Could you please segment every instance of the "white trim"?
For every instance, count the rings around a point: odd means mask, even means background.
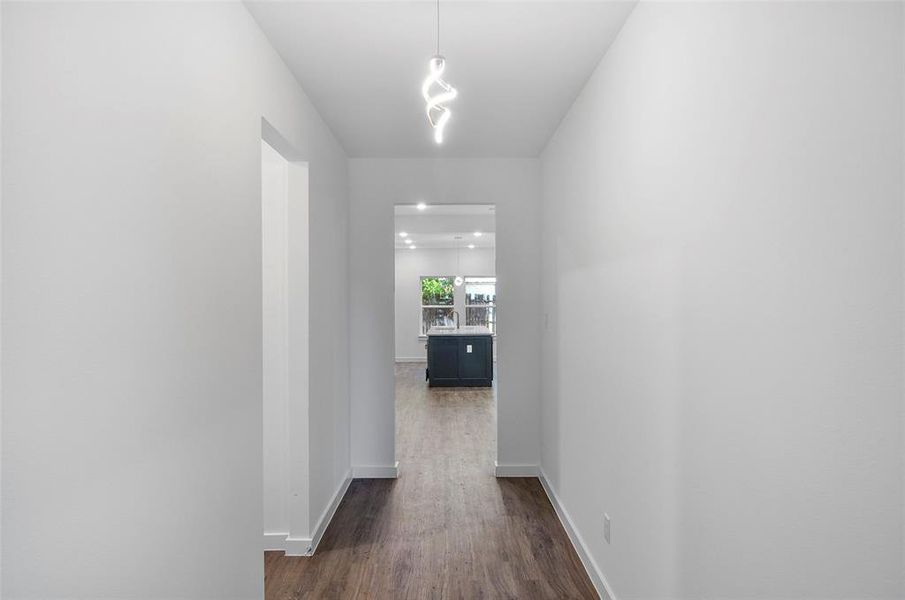
[[[352,467],[352,477],[358,479],[362,478],[366,479],[379,478],[389,478],[393,479],[398,478],[399,464],[397,460],[394,465],[361,465]]]
[[[346,475],[336,491],[330,503],[321,516],[315,529],[313,537],[292,537],[287,533],[264,533],[264,550],[284,551],[285,556],[309,556],[313,555],[336,511],[347,491],[352,479],[350,470]]]
[[[560,501],[541,467],[538,478],[575,549],[599,596],[604,600],[617,600],[605,576],[588,550],[580,534],[574,525],[565,508]]]
[[[288,537],[284,540],[285,556],[310,556],[312,553],[312,542],[311,538],[296,538],[286,536]]]
[[[499,478],[514,477],[540,477],[540,468],[536,465],[502,465],[495,461],[495,476]]]
[[[346,474],[335,493],[330,503],[326,508],[314,529],[310,546],[310,553],[314,555],[322,538],[338,507],[346,493],[352,480],[352,473],[351,468]]]
[[[289,532],[270,533],[264,532],[264,551],[285,551],[285,542]]]
[[[311,555],[311,538],[293,538],[287,533],[264,533],[264,551],[282,551],[287,556],[307,556]]]

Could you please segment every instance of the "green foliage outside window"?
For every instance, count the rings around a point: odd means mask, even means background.
[[[454,305],[454,285],[451,277],[423,277],[421,281],[422,305]]]

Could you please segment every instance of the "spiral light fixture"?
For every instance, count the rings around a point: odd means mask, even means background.
[[[439,0],[437,0],[437,53],[429,60],[429,73],[422,85],[422,95],[426,103],[426,113],[429,122],[434,132],[434,139],[437,144],[442,144],[444,129],[451,116],[451,111],[445,104],[457,98],[457,90],[441,78],[445,68],[445,58],[439,53],[440,21]]]

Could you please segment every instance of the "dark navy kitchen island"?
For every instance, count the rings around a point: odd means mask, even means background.
[[[427,376],[430,387],[491,387],[493,380],[493,337],[488,327],[468,326],[460,328],[433,328],[428,331],[428,344],[427,353],[428,367]]]

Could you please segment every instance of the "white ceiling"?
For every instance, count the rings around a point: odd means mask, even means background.
[[[397,216],[415,216],[419,217],[436,216],[450,217],[467,216],[489,216],[493,217],[495,214],[495,205],[491,204],[424,204],[422,209],[418,204],[398,204],[394,206],[394,214]]]
[[[410,205],[396,205],[395,210],[395,243],[397,250],[406,247],[405,239],[398,235],[403,231],[418,249],[441,248],[461,248],[464,252],[471,244],[478,248],[492,248],[495,244],[495,214],[492,205],[446,205],[428,206],[423,212]],[[481,236],[475,236],[474,232],[479,232]]]
[[[354,157],[512,157],[537,156],[620,29],[634,5],[633,1],[487,1],[441,0],[441,29],[440,50],[447,60],[445,79],[459,90],[459,97],[450,106],[452,113],[443,146],[434,145],[419,89],[427,71],[428,60],[436,51],[436,3],[430,0],[394,1],[340,1],[246,0],[246,5],[350,155]]]
[[[413,242],[409,247],[402,239],[397,237],[395,244],[396,250],[409,249],[411,245],[416,250],[441,249],[454,249],[458,247],[463,252],[474,249],[490,249],[495,247],[495,233],[484,234],[480,239],[473,238],[469,233],[446,234],[430,233],[413,233],[411,238]],[[454,239],[457,235],[460,239]]]

